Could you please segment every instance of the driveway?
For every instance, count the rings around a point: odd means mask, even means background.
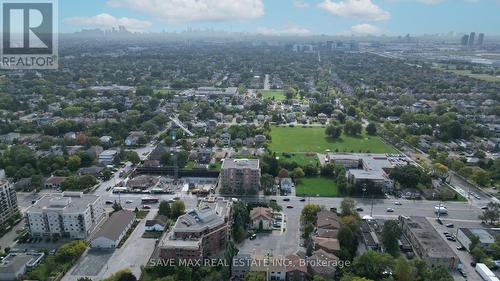
[[[286,255],[295,254],[300,249],[299,244],[300,232],[299,225],[300,213],[302,208],[296,207],[292,209],[283,208],[284,217],[283,215],[284,221],[282,225],[282,230],[276,230],[271,233],[261,233],[257,234],[257,238],[254,240],[247,239],[238,245],[237,246],[241,253],[256,255],[263,255],[267,254],[278,255]]]
[[[88,250],[73,268],[64,276],[63,281],[75,281],[81,277],[88,277],[94,280],[101,280],[120,270],[127,268],[131,270],[134,275],[139,278],[141,274],[141,266],[146,265],[155,247],[155,239],[150,239],[142,238],[145,228],[145,221],[148,219],[153,219],[157,212],[153,210],[149,212],[147,217],[140,222],[122,247],[114,250]]]

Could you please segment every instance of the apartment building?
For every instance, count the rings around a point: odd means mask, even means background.
[[[159,257],[163,259],[176,259],[197,260],[216,257],[224,251],[230,238],[232,220],[231,205],[230,201],[220,198],[213,197],[201,202],[200,206],[179,217],[176,222],[171,231],[162,238],[159,244]]]
[[[2,225],[8,220],[14,216],[18,212],[17,199],[15,189],[12,183],[5,179],[0,179],[0,224]]]
[[[239,193],[243,191],[258,191],[260,188],[260,180],[261,174],[259,160],[257,159],[225,159],[222,165],[220,174],[219,183],[222,189],[232,192]]]
[[[84,194],[81,192],[64,192],[60,194],[45,195],[41,198],[33,205],[26,210],[26,224],[32,237],[52,236],[61,237],[67,237],[75,239],[86,239],[104,215],[104,211],[100,195]]]

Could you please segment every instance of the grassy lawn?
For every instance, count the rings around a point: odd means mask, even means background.
[[[328,148],[332,152],[336,150],[340,152],[358,152],[385,153],[393,153],[397,151],[391,146],[385,143],[378,136],[369,136],[364,134],[358,137],[353,137],[343,134],[340,139],[335,140],[328,138],[325,134],[325,128],[319,127],[308,128],[296,127],[287,127],[273,126],[271,130],[272,140],[269,145],[269,148],[276,153],[285,152],[297,153],[298,152],[325,152]]]
[[[263,99],[272,99],[274,96],[274,99],[278,101],[285,100],[285,94],[283,90],[261,90],[262,95]]]
[[[451,72],[455,74],[463,76],[467,76],[473,78],[486,81],[489,82],[500,82],[500,77],[494,76],[495,75],[483,74],[474,74],[469,70],[460,70],[455,68],[457,67],[453,64],[449,65],[449,69],[446,69],[446,64],[434,64],[434,68],[436,68],[445,71]]]
[[[311,177],[307,178],[303,178],[301,183],[296,187],[296,192],[297,196],[311,196],[332,197],[337,196],[337,192],[338,192],[336,183],[331,179],[323,177]]]
[[[318,159],[317,155],[311,156],[309,156],[304,153],[296,153],[290,157],[286,157],[280,154],[276,155],[282,160],[292,162],[296,162],[298,165],[303,166],[308,164],[312,164],[315,166],[319,163],[319,159]]]

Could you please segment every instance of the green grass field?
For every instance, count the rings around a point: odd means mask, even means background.
[[[326,178],[322,177],[310,177],[308,178],[303,178],[301,183],[296,187],[296,196],[308,196],[315,197],[313,196],[330,197],[336,197],[338,192],[336,183],[331,179]]]
[[[274,96],[274,99],[278,101],[285,100],[285,94],[283,90],[261,90],[262,96],[265,99],[272,99]]]
[[[391,146],[384,143],[378,136],[368,136],[364,134],[358,137],[353,137],[343,134],[340,139],[335,140],[328,138],[325,134],[325,128],[319,127],[308,128],[296,127],[283,127],[273,126],[271,129],[272,140],[269,145],[270,150],[278,154],[282,152],[300,153],[301,152],[324,152],[328,149],[333,152],[337,150],[340,152],[361,152],[382,153],[393,153],[397,151]]]
[[[458,75],[465,76],[466,76],[477,79],[482,80],[489,82],[500,82],[500,77],[494,76],[495,75],[483,74],[474,74],[469,70],[460,70],[456,69],[454,64],[449,65],[449,69],[446,69],[446,65],[444,64],[436,64],[438,63],[434,64],[434,68],[439,69],[445,71],[451,72]]]
[[[292,162],[296,162],[298,165],[303,166],[309,164],[316,166],[319,162],[317,155],[311,156],[309,156],[304,153],[296,153],[290,157],[286,157],[280,154],[276,156],[280,157],[280,161],[281,160]]]

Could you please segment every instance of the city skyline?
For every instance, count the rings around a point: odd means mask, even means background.
[[[179,32],[187,30],[220,30],[228,32],[241,32],[266,35],[295,36],[317,35],[321,34],[358,36],[371,35],[384,35],[393,36],[409,34],[415,35],[445,33],[467,34],[474,31],[488,35],[500,35],[494,27],[500,25],[500,20],[495,13],[500,7],[500,0],[461,0],[457,1],[443,0],[347,0],[339,1],[327,0],[309,1],[289,0],[278,3],[266,0],[244,0],[235,2],[222,0],[182,1],[163,1],[143,0],[139,1],[117,0],[101,1],[91,0],[84,3],[59,3],[60,32],[65,33],[94,28],[106,30],[116,28],[120,25],[133,32]]]

